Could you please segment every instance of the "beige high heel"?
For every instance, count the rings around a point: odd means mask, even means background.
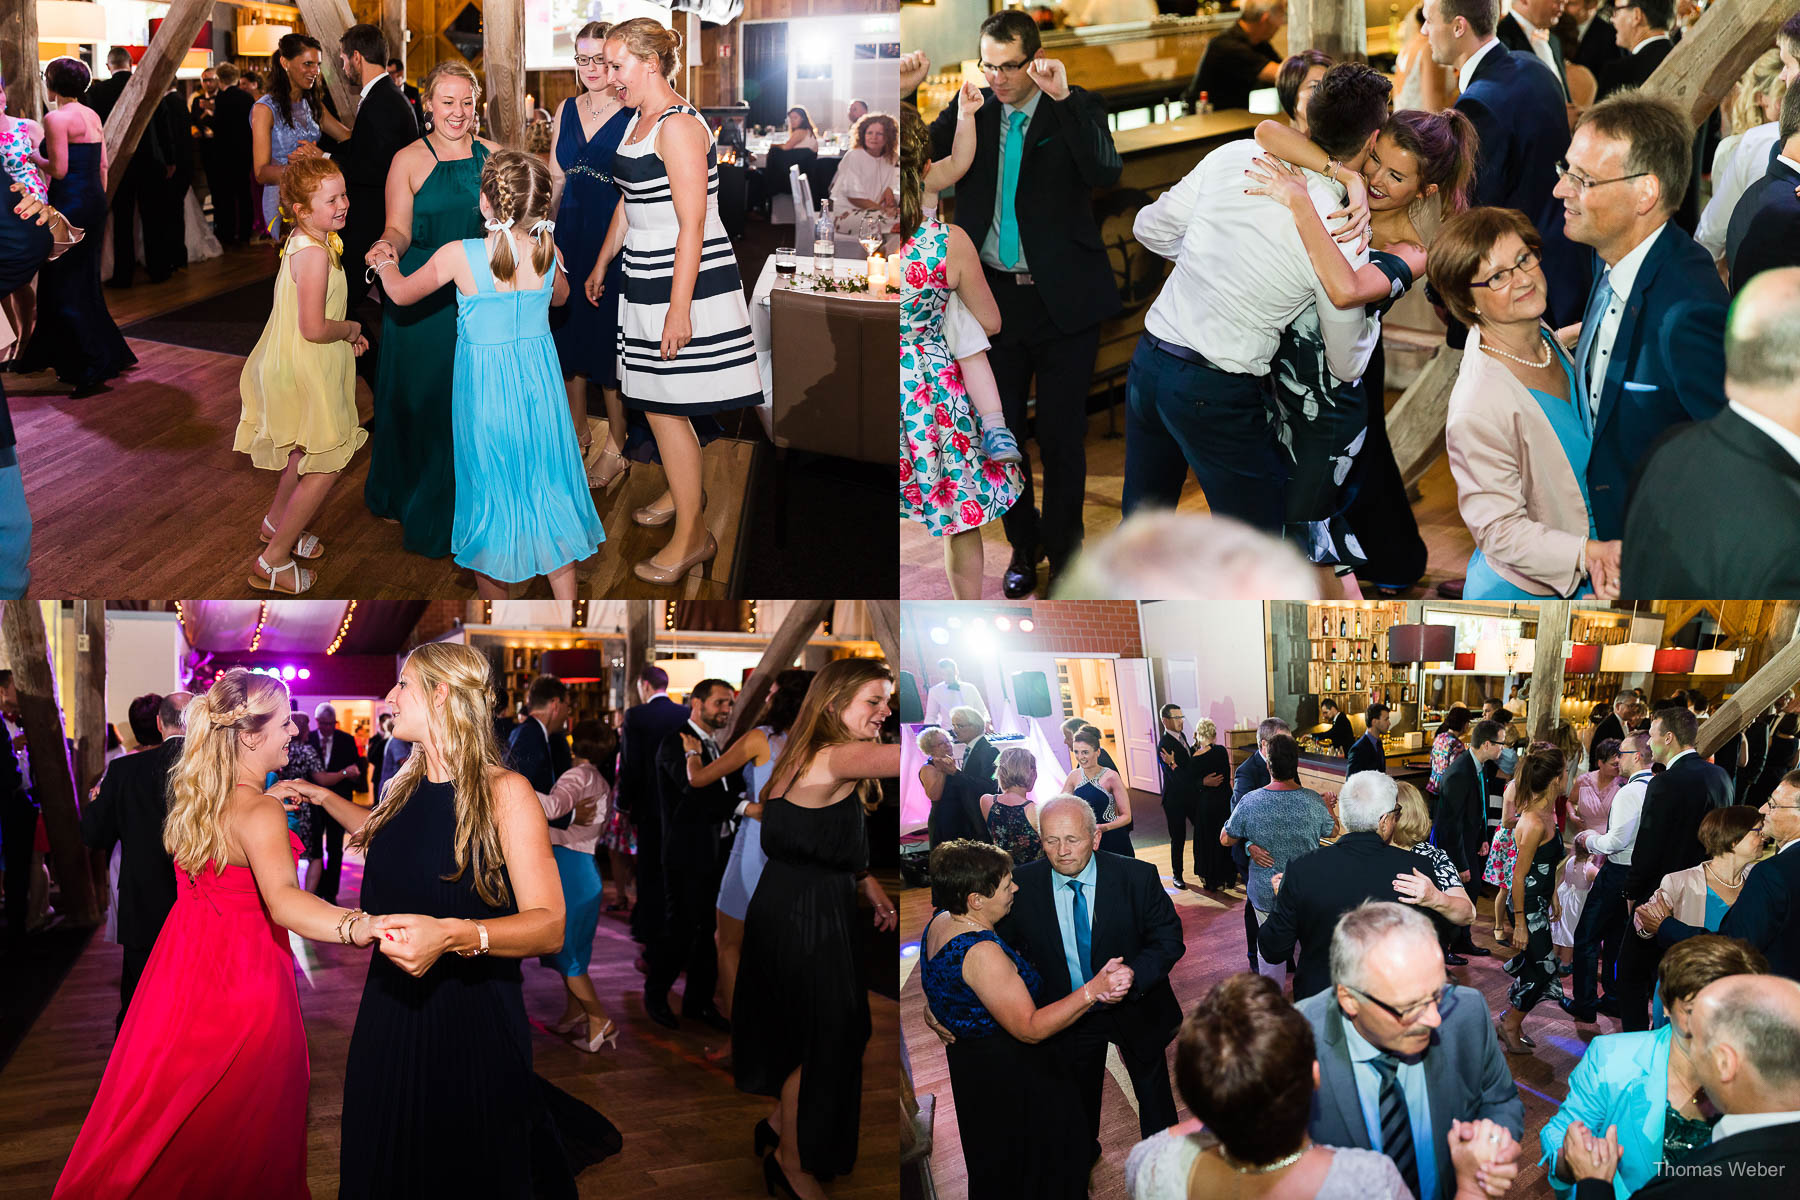
[[[621,454],[613,450],[609,443],[601,451],[599,462],[593,467],[588,468],[587,477],[590,489],[606,490],[610,491],[613,485],[625,479],[631,466],[631,461]]]
[[[704,545],[700,550],[670,566],[660,568],[648,559],[634,565],[634,574],[639,580],[660,585],[674,585],[696,569],[711,561],[716,556],[718,549],[717,542],[709,531]]]
[[[646,527],[659,527],[669,523],[676,517],[676,511],[673,507],[666,509],[661,509],[650,506],[644,506],[633,511],[632,519],[635,524]],[[707,496],[703,489],[702,496],[702,510],[707,506]]]
[[[618,1035],[615,1024],[610,1018],[600,1030],[590,1038],[580,1039],[575,1044],[581,1049],[589,1053],[596,1053],[603,1045],[615,1049]]]

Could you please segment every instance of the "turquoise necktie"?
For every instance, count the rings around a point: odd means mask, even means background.
[[[1067,884],[1073,893],[1073,907],[1074,939],[1082,977],[1072,981],[1072,987],[1078,987],[1087,982],[1091,975],[1091,934],[1088,910],[1083,891],[1083,885],[1078,881],[1072,880]]]
[[[1010,269],[1018,263],[1020,256],[1020,245],[1014,200],[1024,145],[1023,126],[1028,116],[1023,112],[1014,111],[1009,114],[1010,126],[1003,150],[1001,189],[1001,203],[998,238],[998,254],[1002,265]]]

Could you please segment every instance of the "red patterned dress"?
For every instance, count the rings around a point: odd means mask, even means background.
[[[978,420],[944,336],[944,319],[951,291],[946,276],[948,228],[934,218],[926,221],[901,249],[902,271],[900,388],[901,416],[899,466],[902,517],[922,523],[932,535],[944,536],[975,529],[1003,515],[1019,498],[1023,482],[1018,464],[995,463],[984,455]]]

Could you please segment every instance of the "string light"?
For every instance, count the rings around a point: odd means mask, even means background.
[[[747,604],[747,632],[753,634],[757,632],[758,612],[758,602],[750,600]]]
[[[673,631],[676,627],[676,605],[674,601],[665,601],[665,606],[664,629]]]
[[[327,648],[325,652],[327,656],[335,654],[344,641],[351,626],[358,602],[353,600],[348,602],[347,608],[339,629],[335,638]]]
[[[178,600],[175,603],[175,609],[178,619],[178,624],[184,640],[189,646],[193,646],[193,639],[185,621],[185,615],[182,602]]]
[[[493,602],[490,600],[485,600],[481,602],[483,606],[482,615],[482,624],[492,624],[492,614]]]
[[[574,610],[573,621],[575,628],[580,629],[585,628],[588,623],[588,611],[589,601],[585,599],[577,599],[574,603]]]
[[[256,627],[249,648],[250,653],[258,650],[268,614],[268,600],[260,603]]]

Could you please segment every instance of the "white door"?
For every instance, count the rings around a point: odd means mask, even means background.
[[[1114,661],[1116,709],[1119,717],[1119,739],[1124,752],[1128,786],[1160,794],[1160,774],[1156,749],[1159,729],[1150,681],[1149,663],[1147,659],[1119,659]]]

